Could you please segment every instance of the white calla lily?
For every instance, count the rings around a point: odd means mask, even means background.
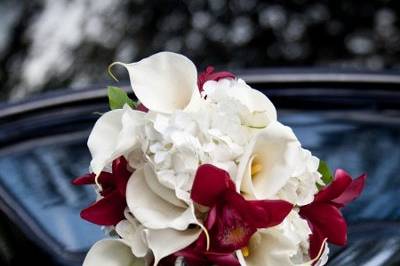
[[[260,230],[253,235],[250,240],[246,249],[246,255],[241,251],[237,252],[238,259],[242,266],[292,266],[293,264],[289,258],[297,253],[296,245],[283,235],[279,230],[270,228],[265,230]]]
[[[132,252],[136,257],[143,258],[150,253],[147,252],[151,249],[154,259],[154,265],[156,266],[161,259],[170,255],[188,246],[198,238],[201,232],[201,228],[199,227],[182,231],[171,229],[164,229],[154,230],[145,228],[143,225],[139,224],[137,220],[131,216],[129,219],[121,221],[116,227],[116,232],[123,238],[120,240],[127,244],[131,248]],[[164,244],[169,240],[168,245]],[[170,241],[172,239],[175,241]]]
[[[120,237],[121,237],[123,242],[127,244],[131,248],[132,252],[135,256],[140,258],[145,257],[149,250],[146,239],[145,232],[145,228],[136,220],[132,217],[128,218],[128,219],[120,221],[115,227],[115,230]]]
[[[247,247],[236,253],[242,266],[310,266],[317,261],[320,266],[326,262],[325,257],[327,256],[319,256],[328,249],[324,244],[321,248],[320,253],[315,259],[311,260],[308,255],[310,229],[306,220],[302,219],[296,210],[292,210],[282,223],[274,227],[265,229],[258,230],[251,238]]]
[[[296,168],[296,163],[295,159],[299,152],[300,145],[291,129],[277,122],[273,122],[266,128],[253,137],[253,138],[247,146],[245,151],[240,160],[237,178],[237,188],[241,190],[247,196],[251,198],[262,199],[271,199],[276,198],[276,194],[287,182]]]
[[[182,55],[170,52],[160,52],[134,63],[128,64],[118,62],[112,63],[123,65],[128,71],[132,88],[139,101],[152,111],[164,113],[171,113],[176,110],[182,110],[193,104],[193,102],[200,100],[200,94],[197,85],[197,71],[195,66],[191,60]]]
[[[126,245],[123,241],[116,239],[103,239],[94,244],[88,252],[82,266],[145,266],[146,262],[144,258],[138,258],[134,256],[129,246]]]
[[[134,172],[128,182],[126,194],[128,207],[136,219],[147,228],[152,229],[163,229],[170,228],[178,230],[186,230],[190,224],[199,224],[194,213],[194,207],[192,203],[188,205],[180,201],[174,196],[174,192],[164,187],[159,183],[155,174],[150,172],[153,170],[147,164],[144,168],[138,169]]]
[[[118,157],[128,152],[134,148],[138,141],[137,137],[140,126],[143,122],[144,113],[132,109],[126,104],[123,109],[118,109],[107,112],[100,117],[95,124],[88,139],[87,144],[92,156],[91,167],[92,171],[96,174],[98,174],[102,171],[104,167]]]
[[[146,234],[148,246],[152,250],[154,258],[154,266],[156,266],[161,259],[183,249],[191,244],[196,240],[197,240],[201,232],[201,228],[197,228],[193,229],[188,229],[184,231],[180,231],[171,229],[151,230],[147,230]]]

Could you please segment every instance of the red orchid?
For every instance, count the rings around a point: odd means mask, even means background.
[[[97,201],[87,208],[83,209],[81,212],[81,217],[86,220],[95,224],[108,226],[115,225],[124,218],[124,211],[127,205],[125,195],[128,180],[132,173],[127,169],[127,162],[124,157],[120,157],[112,162],[112,173],[105,172],[101,172],[98,178],[98,182],[102,188],[100,194],[104,197]],[[91,173],[77,178],[73,181],[73,185],[80,185],[95,184],[95,173]]]
[[[202,92],[204,83],[210,80],[218,81],[220,79],[226,78],[230,78],[234,79],[235,77],[235,75],[231,73],[226,71],[218,72],[214,72],[214,67],[210,66],[208,66],[205,71],[202,72],[198,77],[198,87],[200,92]]]
[[[194,202],[209,207],[210,210],[205,221],[205,226],[210,234],[210,251],[216,253],[230,253],[246,246],[251,236],[256,232],[258,228],[264,228],[274,226],[281,223],[291,210],[293,205],[285,201],[279,200],[247,200],[235,190],[235,186],[227,172],[207,163],[198,168],[193,185],[191,193],[191,197]]]
[[[167,257],[160,261],[159,266],[171,266],[175,265],[176,260],[180,257],[184,258],[185,265],[194,266],[211,266],[215,265],[220,266],[241,266],[237,258],[234,253],[220,253],[208,251],[206,249],[206,241],[205,236],[203,233],[196,242],[189,246]]]
[[[334,179],[331,184],[324,188],[316,194],[313,202],[300,208],[300,215],[307,220],[312,231],[310,238],[310,247],[309,254],[311,258],[315,258],[318,254],[325,238],[329,242],[338,245],[345,245],[347,242],[347,227],[346,222],[340,210],[343,207],[358,197],[361,193],[365,184],[366,176],[365,174],[353,180],[349,174],[343,170],[339,169],[335,172]]]

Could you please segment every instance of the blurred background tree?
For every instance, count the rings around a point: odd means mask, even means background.
[[[103,84],[111,82],[105,71],[109,63],[116,61],[132,62],[161,50],[167,50],[182,53],[191,58],[201,69],[210,64],[229,69],[294,66],[311,66],[376,70],[400,68],[400,2],[393,0],[320,0],[316,1],[296,0],[291,1],[231,0],[194,0],[190,1],[174,0],[39,0],[23,1],[1,0],[0,8],[0,100],[16,100],[44,91],[68,87],[77,88],[93,84]],[[126,77],[122,71],[119,76]]]

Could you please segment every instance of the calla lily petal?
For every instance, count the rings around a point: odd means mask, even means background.
[[[240,161],[239,166],[236,186],[249,197],[259,199],[271,199],[276,198],[276,194],[287,182],[296,168],[296,158],[299,154],[301,150],[300,145],[291,129],[277,122],[273,122],[266,128],[260,132],[252,139]],[[261,167],[256,173],[252,175],[252,164],[257,164]]]
[[[202,231],[198,228],[193,229],[189,229],[184,231],[179,231],[171,229],[153,230],[147,230],[146,233],[147,242],[149,247],[152,251],[154,256],[154,266],[156,266],[161,259],[170,255],[176,252],[185,248],[194,242],[199,236]]]
[[[117,144],[117,137],[121,131],[122,127],[121,119],[124,112],[122,109],[117,109],[108,112],[104,114],[98,119],[93,128],[88,140],[87,144],[92,156],[92,160],[90,164],[92,170],[95,174],[99,174],[103,169],[109,160],[111,156],[114,152]]]
[[[114,239],[105,239],[101,240],[94,244],[87,254],[82,266],[145,266],[145,260],[140,258],[136,258],[132,253],[131,249],[125,244],[122,241]]]
[[[193,206],[186,206],[185,208],[179,207],[167,201],[154,192],[147,183],[144,168],[135,171],[128,182],[126,194],[127,203],[130,210],[137,220],[146,227],[152,229],[159,229],[172,228],[178,230],[184,230],[191,224],[198,224],[197,219],[195,218]],[[147,178],[156,178],[152,174],[151,176],[147,176]]]
[[[254,234],[250,240],[248,245],[249,255],[245,258],[240,250],[237,253],[238,258],[242,266],[262,266],[266,265],[271,266],[293,265],[292,260],[291,262],[290,257],[296,253],[296,246],[287,238],[280,232],[274,228],[268,228],[270,229],[261,230]]]
[[[145,228],[132,218],[133,219],[127,220],[123,220],[118,223],[115,227],[115,229],[118,234],[127,245],[130,246],[133,253],[136,257],[145,257],[149,250],[145,237]]]
[[[129,106],[125,105],[123,109],[118,109],[110,111],[102,115],[96,122],[88,139],[88,146],[92,156],[91,166],[92,170],[95,174],[99,174],[105,166],[128,151],[132,149],[137,142],[137,130],[141,124],[144,113],[136,110],[132,110]]]
[[[182,55],[170,52],[160,52],[144,59],[138,62],[129,64],[119,63],[125,67],[128,71],[133,90],[140,102],[150,110],[165,113],[170,113],[176,110],[183,109],[188,106],[193,96],[200,98],[197,86],[197,71],[195,66],[191,60]],[[193,94],[196,90],[197,94]]]
[[[177,198],[175,193],[173,190],[166,187],[160,183],[154,171],[149,164],[146,164],[143,169],[144,170],[144,174],[145,180],[147,184],[153,192],[163,199],[176,206],[184,208],[187,207],[184,202]]]

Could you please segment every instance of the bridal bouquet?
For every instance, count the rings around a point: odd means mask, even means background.
[[[132,88],[139,102],[132,101],[123,90],[113,87],[109,88],[110,111],[103,114],[96,123],[88,139],[88,146],[91,153],[90,173],[74,180],[75,185],[93,184],[97,192],[97,201],[81,212],[81,218],[104,227],[109,237],[94,244],[85,258],[83,266],[174,265],[236,265],[259,266],[325,265],[329,251],[328,244],[345,245],[347,240],[347,226],[340,209],[360,195],[367,176],[363,175],[354,180],[344,170],[337,170],[333,176],[328,166],[302,147],[292,130],[278,121],[275,107],[264,94],[252,88],[241,79],[228,72],[216,72],[210,67],[198,77],[195,65],[185,56],[168,52],[161,52],[132,64],[112,63],[124,66],[129,73]]]

